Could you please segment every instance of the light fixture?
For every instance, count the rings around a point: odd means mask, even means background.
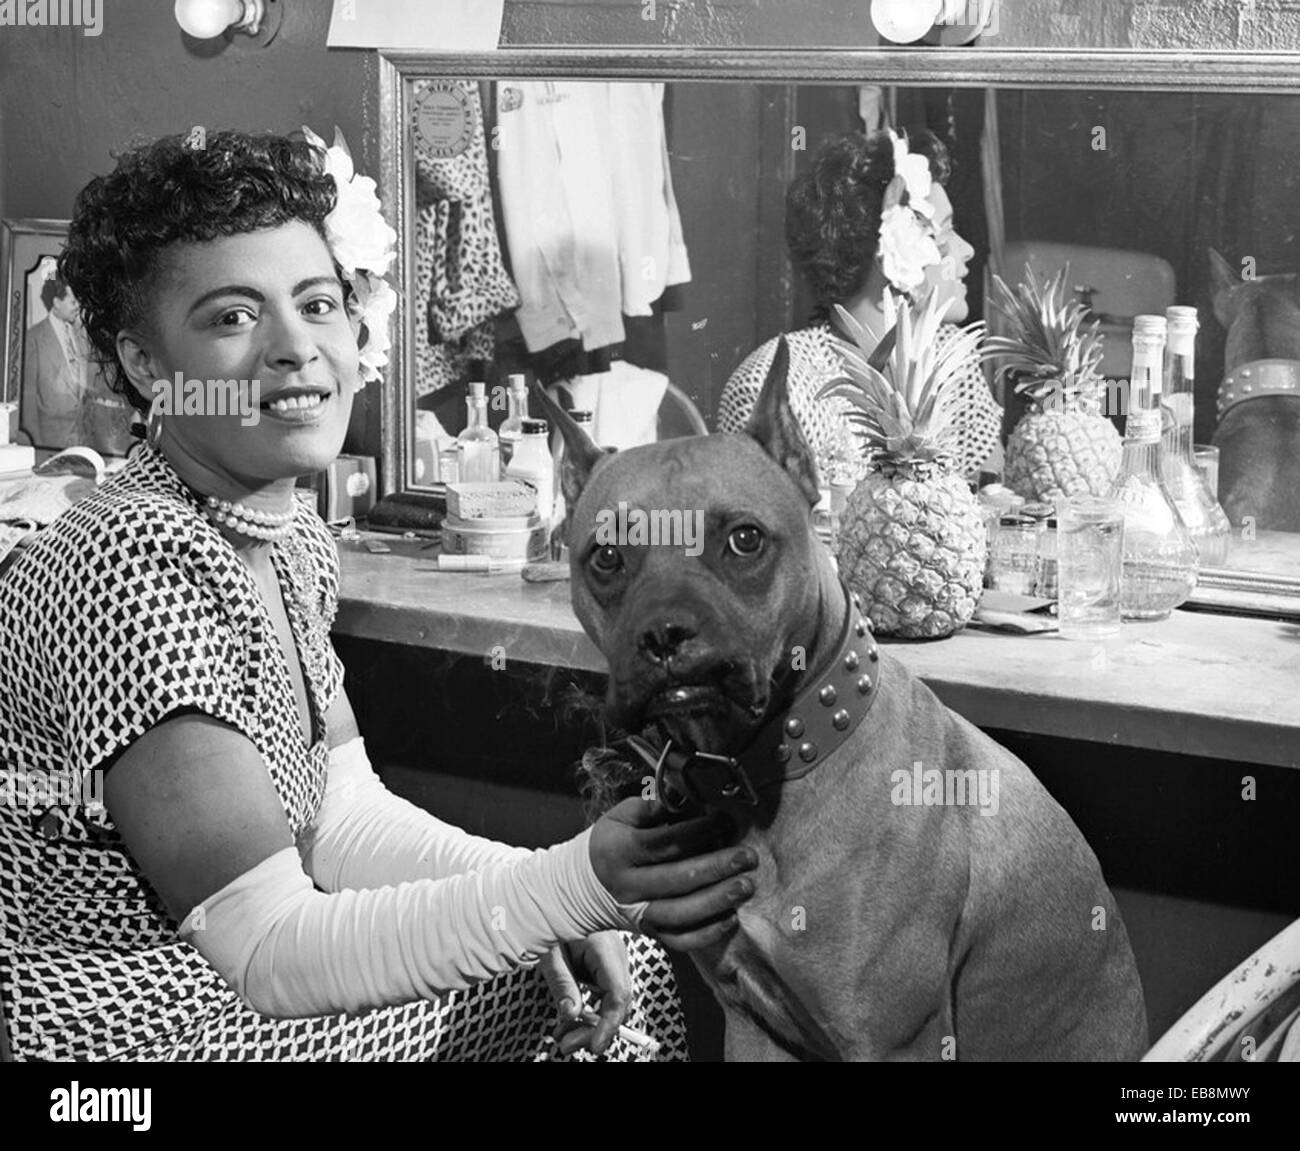
[[[261,31],[267,7],[267,0],[175,0],[174,11],[175,17],[182,30],[197,39],[212,39],[231,29],[256,37]]]
[[[935,25],[924,37],[924,43],[938,46],[970,44],[981,36],[996,34],[997,29],[994,23],[998,15],[997,6],[1002,0],[944,0],[942,13]]]
[[[901,44],[913,43],[929,32],[944,12],[944,0],[871,0],[871,18],[879,34],[887,40]]]
[[[911,44],[923,39],[927,45],[967,45],[992,29],[1000,0],[871,0],[871,17],[877,31],[884,39],[897,44]]]

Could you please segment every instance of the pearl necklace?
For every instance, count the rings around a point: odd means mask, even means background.
[[[293,507],[287,512],[269,512],[252,509],[240,503],[227,500],[219,500],[213,496],[206,496],[203,508],[205,515],[218,526],[225,526],[248,538],[272,542],[284,539],[292,534],[296,511]]]

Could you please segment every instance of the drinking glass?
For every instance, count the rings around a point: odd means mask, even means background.
[[[1057,535],[1060,635],[1070,639],[1099,640],[1116,636],[1120,631],[1121,587],[1123,552],[1124,513],[1121,504],[1115,499],[1076,495],[1060,502],[1057,520]]]

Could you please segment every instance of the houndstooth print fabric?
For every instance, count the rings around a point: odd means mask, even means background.
[[[139,871],[102,805],[102,768],[146,731],[181,710],[198,710],[234,726],[258,746],[296,837],[308,829],[321,802],[328,764],[324,717],[342,685],[342,666],[327,639],[338,591],[338,551],[316,514],[299,506],[295,534],[275,547],[274,561],[302,663],[314,733],[305,741],[288,666],[253,578],[161,455],[145,445],[124,469],[50,525],[0,581],[0,964],[0,998],[14,1058],[54,1060],[556,1059],[549,991],[536,970],[522,970],[445,998],[345,1017],[274,1021],[250,1010],[190,945]],[[643,937],[628,937],[636,1002],[629,1023],[661,1040],[660,1059],[684,1058],[685,1034],[671,968],[661,948]],[[619,1039],[604,1058],[641,1058],[639,1050]]]
[[[833,471],[832,460],[843,451],[842,431],[847,427],[847,402],[839,397],[816,398],[821,387],[845,374],[842,358],[835,349],[831,326],[824,322],[786,334],[790,354],[788,386],[791,407],[813,451],[823,480]],[[979,470],[999,443],[1002,413],[989,388],[978,363],[971,363],[960,378],[961,418],[958,428],[959,458],[957,462],[959,474],[969,475]],[[743,361],[726,383],[720,402],[716,428],[723,432],[741,432],[752,414],[776,351],[778,340],[774,339],[760,346]],[[940,326],[940,343],[951,340],[959,330],[954,324]],[[855,479],[866,473],[864,460]]]

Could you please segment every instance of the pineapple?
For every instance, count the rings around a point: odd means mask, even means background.
[[[837,395],[849,403],[848,416],[864,450],[869,469],[848,498],[841,520],[838,550],[839,571],[850,588],[858,593],[877,633],[932,639],[956,633],[971,619],[981,594],[986,552],[986,534],[980,510],[965,481],[955,472],[954,420],[961,400],[954,385],[969,357],[980,354],[982,325],[972,324],[939,350],[936,339],[948,305],[931,292],[916,305],[896,304],[886,295],[886,321],[893,325],[894,347],[881,343],[842,308],[837,308],[840,324],[854,339],[839,341],[847,376],[824,386],[819,395]],[[874,347],[880,370],[867,356]]]
[[[1009,320],[1011,335],[987,340],[990,353],[1005,360],[1001,373],[1021,373],[1015,391],[1031,404],[1008,438],[1004,471],[1005,484],[1029,501],[1050,502],[1075,494],[1105,495],[1119,468],[1122,454],[1122,440],[1099,406],[1102,387],[1098,374],[1103,339],[1096,326],[1084,327],[1087,309],[1077,301],[1065,302],[1066,267],[1043,284],[1027,264],[1026,280],[1015,293],[996,275],[993,305]]]

